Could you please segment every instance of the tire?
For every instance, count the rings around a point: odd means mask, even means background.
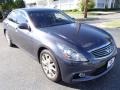
[[[40,60],[43,71],[48,79],[53,80],[51,81],[57,82],[61,80],[61,76],[59,67],[57,61],[53,55],[49,50],[46,49],[44,50],[40,53]]]
[[[5,31],[5,35],[8,45],[8,46],[13,47],[14,46],[10,38],[8,31]]]

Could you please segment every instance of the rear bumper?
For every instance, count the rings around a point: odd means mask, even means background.
[[[94,63],[96,62],[89,63],[91,62],[79,63],[81,62],[77,63],[79,62],[69,63],[62,60],[58,60],[60,61],[59,63],[61,72],[62,80],[67,83],[76,83],[78,82],[92,80],[98,78],[102,76],[112,69],[113,65],[114,67],[114,62],[108,69],[107,67],[108,61],[115,57],[116,57],[117,53],[117,51],[115,51],[110,57],[100,61],[101,62],[98,62]],[[80,77],[79,74],[82,74],[80,73],[84,74],[84,77]]]

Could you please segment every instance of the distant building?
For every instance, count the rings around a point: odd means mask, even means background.
[[[26,4],[26,7],[34,7],[32,6],[40,7],[44,7],[55,8],[63,10],[72,10],[80,8],[78,6],[78,4],[80,0],[24,0]],[[120,0],[94,0],[95,4],[95,8],[103,9],[106,8],[115,8],[120,7]]]
[[[115,2],[117,0],[95,0],[95,8],[103,8],[101,9],[108,8],[114,8]]]
[[[63,10],[69,10],[78,9],[79,8],[78,5],[78,1],[80,0],[24,0],[26,4],[26,7],[31,7],[35,6],[40,7],[44,7],[55,8]]]

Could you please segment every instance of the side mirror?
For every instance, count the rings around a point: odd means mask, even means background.
[[[72,20],[77,20],[74,18],[72,18]]]
[[[28,25],[29,24],[23,23],[18,26],[20,29],[25,29],[29,30],[30,29]]]

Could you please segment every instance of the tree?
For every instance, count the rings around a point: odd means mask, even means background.
[[[15,0],[14,5],[15,3],[16,8],[24,8],[25,6],[25,4],[23,0]]]
[[[93,9],[95,5],[95,4],[94,0],[80,0],[79,4],[78,4],[80,8],[79,10],[83,12],[84,13],[84,17],[87,18],[87,11]]]

